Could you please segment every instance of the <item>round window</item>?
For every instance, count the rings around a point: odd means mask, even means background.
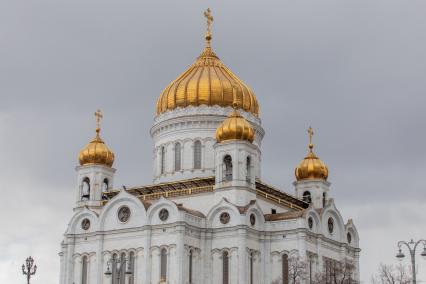
[[[230,217],[229,213],[225,212],[224,212],[222,213],[221,213],[220,217],[220,221],[222,224],[226,224],[229,223],[230,219]]]
[[[334,222],[333,218],[330,217],[328,220],[328,230],[330,234],[332,234],[334,230]]]
[[[313,218],[311,217],[308,218],[308,223],[309,229],[311,229],[312,231],[313,227]]]
[[[159,213],[159,217],[161,221],[165,221],[167,220],[169,216],[169,212],[168,210],[163,208],[164,209],[161,209]]]
[[[254,226],[256,222],[256,218],[254,214],[251,214],[250,217],[250,223],[253,227]]]
[[[83,230],[88,230],[90,227],[90,220],[86,218],[82,220],[81,226]]]
[[[347,240],[349,244],[351,244],[352,238],[351,234],[348,232],[347,235]]]
[[[131,213],[131,212],[129,208],[130,207],[124,206],[118,210],[118,219],[122,222],[124,223],[128,221],[130,217]]]

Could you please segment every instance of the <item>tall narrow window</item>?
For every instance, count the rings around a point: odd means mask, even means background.
[[[119,280],[119,284],[125,284],[126,274],[125,275],[126,269],[126,254],[124,253],[122,253],[120,259],[120,269]]]
[[[250,269],[249,267],[250,271],[250,284],[253,284],[254,282],[253,275],[254,277],[253,272],[254,274],[253,270],[254,254],[253,252],[250,252]]]
[[[135,274],[134,276],[135,270],[135,257],[134,252],[130,252],[129,257],[128,270],[132,273],[129,276],[129,284],[134,284],[134,282]]]
[[[201,148],[201,142],[199,141],[195,141],[194,146],[194,169],[201,169],[201,161],[202,157]]]
[[[163,145],[161,148],[160,156],[161,154],[160,160],[161,158],[161,166],[160,164],[161,170],[161,174],[164,174],[165,172],[165,148]]]
[[[246,163],[246,181],[249,182],[251,181],[251,157],[249,156],[247,156]]]
[[[102,186],[102,198],[103,200],[107,200],[108,199],[107,194],[109,190],[109,182],[107,178],[106,177],[103,181]]]
[[[87,284],[88,276],[88,260],[87,256],[84,256],[82,260],[82,284]]]
[[[117,273],[118,263],[118,258],[117,254],[114,254],[112,258],[112,264],[111,268],[112,272],[112,284],[118,284],[119,278],[119,274]]]
[[[326,203],[326,194],[324,191],[323,196],[323,207],[325,207]]]
[[[224,158],[223,163],[224,161],[224,177],[225,181],[231,181],[233,178],[233,173],[232,158],[230,155],[226,155]]]
[[[82,191],[81,200],[89,200],[90,198],[90,181],[87,177],[83,179],[82,184]]]
[[[160,258],[161,258],[160,262],[160,282],[166,282],[167,278],[167,251],[164,247],[161,251]]]
[[[175,171],[180,171],[181,169],[181,145],[180,143],[176,143],[175,146]]]
[[[192,284],[192,280],[193,266],[193,252],[194,251],[190,250],[189,255],[188,266],[189,264],[189,284]]]
[[[222,255],[223,269],[223,284],[229,284],[229,256],[227,251],[224,251]]]
[[[282,283],[285,284],[289,284],[289,265],[288,256],[287,254],[283,254],[282,257]]]

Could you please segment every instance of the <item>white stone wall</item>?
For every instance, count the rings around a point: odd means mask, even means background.
[[[135,197],[123,190],[97,213],[87,208],[78,208],[69,225],[61,249],[61,267],[60,284],[81,284],[82,256],[89,256],[89,284],[111,283],[105,274],[107,263],[115,252],[119,255],[124,252],[127,256],[132,251],[135,255],[135,283],[159,283],[160,271],[160,248],[166,248],[168,252],[167,273],[167,283],[188,283],[189,258],[188,254],[191,249],[194,253],[193,270],[193,283],[222,283],[222,254],[225,250],[229,252],[229,267],[230,283],[247,284],[250,278],[250,252],[254,252],[254,283],[270,283],[281,276],[281,254],[296,255],[306,260],[308,256],[316,258],[316,271],[321,270],[323,257],[339,260],[350,259],[356,264],[358,275],[358,235],[352,221],[344,223],[332,199],[328,202],[321,215],[313,207],[306,210],[303,216],[297,219],[266,222],[263,217],[264,212],[257,201],[242,212],[232,203],[224,199],[218,199],[220,194],[215,192],[197,197],[197,202],[203,204],[205,217],[199,217],[178,209],[176,205],[177,199],[170,200],[162,198],[154,202],[148,209]],[[130,219],[124,223],[118,221],[117,212],[123,206],[128,206],[131,211]],[[335,219],[335,230],[332,234],[328,232],[327,221],[330,216]],[[226,224],[220,223],[220,216],[224,211],[230,214],[230,221]],[[161,209],[169,210],[169,218],[164,221],[160,220],[159,213]],[[88,230],[81,229],[81,221],[86,218],[90,219],[91,225]],[[256,222],[254,226],[250,225],[249,214],[255,214]],[[314,226],[310,230],[307,219],[314,218]],[[347,242],[346,235],[349,231],[352,235],[351,245]]]

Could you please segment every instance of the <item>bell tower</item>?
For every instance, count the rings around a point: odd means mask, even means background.
[[[313,203],[314,208],[323,208],[329,197],[328,195],[330,184],[327,180],[328,176],[328,168],[313,151],[314,146],[312,142],[312,138],[314,134],[313,130],[310,126],[308,130],[309,138],[309,150],[307,155],[295,169],[295,174],[296,180],[294,184],[297,197],[309,203]]]
[[[100,122],[103,116],[100,110],[96,110],[95,115],[97,124],[95,137],[79,152],[79,164],[81,165],[76,167],[78,188],[77,186],[76,208],[86,206],[94,208],[101,207],[103,200],[107,199],[106,193],[112,188],[115,170],[112,166],[114,161],[114,154],[108,147],[100,137]]]
[[[253,144],[255,133],[251,125],[240,113],[237,109],[237,104],[233,104],[234,109],[231,113],[218,127],[216,131],[216,138],[217,142],[214,146],[215,164],[215,189],[220,191],[228,189],[236,193],[226,197],[237,204],[247,204],[250,200],[255,199],[255,182],[256,178],[260,178],[260,151],[257,145]]]

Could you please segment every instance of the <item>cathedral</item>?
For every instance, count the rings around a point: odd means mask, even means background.
[[[261,174],[261,147],[265,132],[261,124],[259,103],[253,90],[227,67],[214,52],[211,46],[213,18],[209,9],[204,13],[207,20],[204,48],[193,64],[166,87],[157,99],[155,118],[150,133],[154,143],[153,170],[153,184],[127,188],[114,188],[114,154],[101,137],[100,120],[102,116],[101,111],[96,111],[97,126],[94,138],[79,152],[74,212],[65,232],[60,251],[60,284],[272,284],[313,283],[317,275],[326,274],[325,283],[331,276],[333,263],[350,263],[352,268],[347,278],[359,283],[359,236],[352,220],[344,221],[335,204],[328,179],[328,167],[315,153],[312,140],[313,129],[308,130],[307,154],[296,167],[294,173],[294,193],[289,193],[263,182]]]

